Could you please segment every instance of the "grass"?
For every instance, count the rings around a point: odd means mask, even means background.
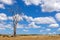
[[[27,35],[23,36],[16,36],[16,37],[5,35],[1,35],[0,38],[0,40],[60,40],[60,35],[56,35],[52,36],[48,35],[33,35],[35,36],[30,35],[26,36]]]

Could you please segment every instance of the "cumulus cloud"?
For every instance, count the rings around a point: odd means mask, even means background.
[[[7,15],[4,13],[0,13],[0,20],[7,20]]]
[[[60,13],[57,13],[55,16],[55,17],[59,22],[60,20]]]
[[[36,17],[38,18],[34,18],[34,22],[36,22],[38,24],[49,24],[56,23],[55,19],[52,17]]]
[[[26,32],[30,31],[25,29],[22,31]]]
[[[26,4],[27,5],[31,5],[32,4],[37,5],[41,4],[41,0],[23,0]]]
[[[9,23],[8,25],[5,21],[4,23],[0,23],[0,28],[1,30],[5,30],[7,28],[13,30],[13,26],[14,28],[13,24]],[[25,27],[24,24],[19,24],[19,22],[16,26],[17,30],[19,28],[24,28]]]
[[[14,19],[18,21],[23,20],[22,16],[21,16],[18,14],[17,14],[13,16],[8,16],[4,13],[0,13],[0,20],[14,20]]]
[[[13,28],[11,24],[7,24],[3,26],[6,28],[12,29]]]
[[[58,28],[57,31],[60,31],[60,28]]]
[[[8,16],[8,20],[15,20],[19,21],[23,20],[23,17],[21,15],[17,14],[13,16]]]
[[[60,4],[59,6],[60,2],[59,0],[43,0],[43,4],[41,5],[42,9],[42,11],[49,12],[56,11],[60,11]]]
[[[25,15],[24,18],[29,22],[34,22],[38,24],[49,24],[56,23],[56,20],[52,17],[35,17],[37,18],[30,17]]]
[[[49,24],[49,27],[54,27],[52,28],[57,27],[59,27],[59,23],[58,25],[56,21],[53,17],[36,17],[34,18],[30,16],[25,15],[25,16],[22,17],[24,18],[30,23],[29,26],[32,27],[30,26],[34,27],[38,27],[38,26],[34,24]]]
[[[56,11],[60,11],[60,0],[24,0],[25,4],[28,5],[32,5],[33,4],[39,6],[37,5],[42,4],[40,6],[42,7],[42,11],[45,12],[49,12]]]
[[[0,13],[0,26],[2,30],[2,26],[3,28],[7,28],[12,29],[12,25],[13,26],[11,21],[8,25],[6,22],[2,22],[5,20],[12,20],[14,19],[12,18],[16,16],[16,20],[21,21],[19,20],[23,20],[23,18],[19,15],[17,14],[13,16],[7,16],[5,13]],[[17,24],[17,28],[22,28],[23,26],[24,25]]]
[[[14,2],[14,0],[0,0],[0,2],[4,3],[5,4],[12,5]]]
[[[5,9],[4,4],[0,4],[0,8],[3,9]]]
[[[13,17],[12,16],[8,16],[8,20],[13,20]]]
[[[31,22],[28,26],[34,28],[40,28],[41,26],[36,25],[35,22]]]
[[[51,35],[53,33],[50,32],[47,34]]]
[[[46,31],[51,31],[51,29],[47,28]]]
[[[59,27],[59,24],[51,24],[48,26],[54,28]]]
[[[53,27],[58,27],[60,25],[58,25],[53,17],[38,17],[34,18],[26,15],[21,16],[18,14],[17,14],[13,16],[10,16],[6,17],[8,16],[4,13],[0,13],[0,20],[13,20],[13,17],[15,20],[15,17],[17,21],[22,21],[20,20],[26,19],[28,23],[29,22],[30,23],[26,26],[34,28],[40,28],[41,26],[36,25],[38,24],[51,24],[48,26]],[[17,28],[23,28],[25,26],[23,25],[17,24]],[[9,24],[8,26],[10,26]]]
[[[45,28],[47,29],[42,30],[44,29],[40,30],[40,32],[50,32],[52,30],[49,28]]]
[[[5,28],[0,27],[0,30],[5,30]]]
[[[40,32],[44,32],[46,30],[40,30]]]
[[[19,28],[24,28],[24,26],[25,25],[21,24],[18,23],[16,27]]]
[[[7,23],[3,24],[5,23],[0,23],[0,29],[5,30],[7,28],[12,29],[12,25],[10,24],[5,24]]]
[[[17,1],[13,0],[0,0],[0,7],[1,9],[5,9],[5,3],[7,5],[11,5],[15,3]]]
[[[25,21],[32,22],[34,20],[33,17],[25,15],[23,15],[23,18],[27,20]]]
[[[51,33],[54,34],[58,34],[55,32]]]
[[[58,34],[55,32],[50,32],[47,34],[52,35]]]
[[[13,18],[15,18],[16,15],[16,19],[15,20],[20,21],[21,20],[23,20],[22,16],[21,16],[17,14],[13,16],[8,16],[4,13],[0,13],[0,26],[2,30],[2,26],[4,28],[14,29],[11,27],[13,26],[12,22],[8,22],[10,23],[8,24],[5,22],[2,21],[7,20],[14,20]],[[17,24],[17,28],[23,28],[24,26],[25,25]]]

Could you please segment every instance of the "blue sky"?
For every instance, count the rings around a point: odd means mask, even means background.
[[[1,0],[0,3],[0,34],[12,34],[13,32],[13,17],[16,16],[17,16],[17,20],[19,21],[17,25],[17,31],[16,29],[17,34],[60,34],[60,24],[59,26],[60,22],[60,4],[59,6],[60,2],[59,0],[52,0],[54,1],[50,0]],[[11,9],[16,13],[18,14],[14,14],[13,12],[11,12],[10,8]],[[17,8],[18,6],[18,10]]]

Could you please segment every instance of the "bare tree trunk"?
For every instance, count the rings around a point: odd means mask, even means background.
[[[16,36],[16,25],[15,23],[14,30],[14,36]]]
[[[13,24],[14,22],[14,34],[13,34],[15,38],[16,34],[16,28],[18,21],[16,21],[15,18]]]

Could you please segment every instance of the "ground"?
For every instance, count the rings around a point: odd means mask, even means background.
[[[18,36],[14,37],[8,36],[0,36],[0,40],[60,40],[60,36],[59,35],[57,36],[58,35],[54,36],[48,36],[44,35],[46,36],[42,35],[44,36],[40,35],[42,36]]]

